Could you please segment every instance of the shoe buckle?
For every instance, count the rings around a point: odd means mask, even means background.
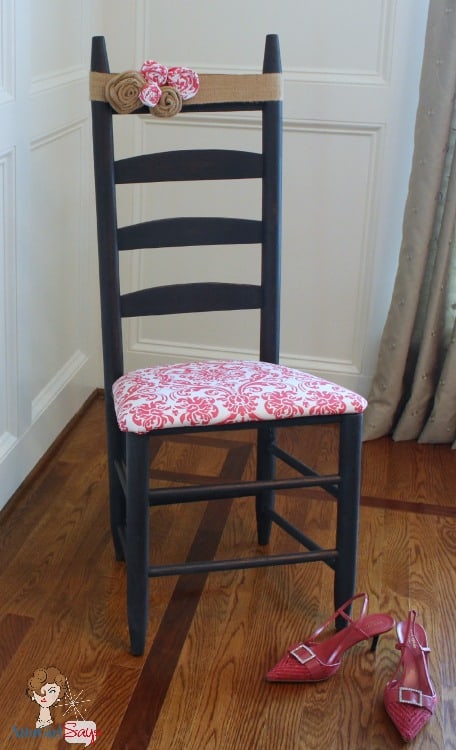
[[[298,646],[289,653],[293,656],[303,665],[312,659],[316,657],[315,653],[307,645],[303,643]],[[307,656],[303,656],[298,652],[303,651],[308,654]]]
[[[422,707],[423,703],[423,694],[421,690],[403,686],[399,687],[399,702],[405,704],[410,704],[415,706]],[[411,692],[414,696],[416,695],[418,700],[414,699],[413,696],[410,696]],[[409,695],[410,698],[404,697],[404,693]]]

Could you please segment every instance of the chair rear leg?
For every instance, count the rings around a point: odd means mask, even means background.
[[[275,440],[276,432],[274,428],[262,425],[257,432],[257,479],[266,480],[275,478],[275,458],[271,451],[271,447]],[[256,512],[258,543],[265,546],[269,543],[272,524],[270,513],[274,508],[275,495],[272,490],[264,490],[256,495]]]
[[[131,648],[131,654],[141,656],[144,651],[148,619],[149,585],[149,505],[148,498],[149,476],[149,459],[148,440],[146,436],[128,433],[126,437],[127,465],[127,515],[126,538],[127,592],[127,609]]]
[[[341,477],[341,483],[337,516],[336,547],[338,551],[338,556],[336,561],[334,585],[334,602],[336,610],[355,594],[357,570],[357,562],[361,469],[361,452],[362,414],[345,415],[340,423],[339,446],[339,473]],[[339,617],[336,622],[336,627],[340,629],[348,624],[344,618]]]

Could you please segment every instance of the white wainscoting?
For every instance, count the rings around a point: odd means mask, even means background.
[[[2,322],[0,329],[0,508],[4,505],[96,386],[99,376],[99,350],[90,127],[90,108],[88,98],[88,71],[90,56],[90,40],[99,11],[90,0],[70,4],[47,0],[37,3],[27,0],[0,0],[0,314]]]

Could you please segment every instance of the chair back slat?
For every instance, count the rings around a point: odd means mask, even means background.
[[[254,152],[198,149],[199,150],[183,150],[161,153],[141,155],[116,161],[115,166],[115,180],[117,184],[177,181],[225,180],[262,178],[262,155]]]
[[[172,219],[160,219],[128,226],[118,229],[118,250],[129,250],[141,248],[175,247],[262,243],[262,222],[257,220],[241,219],[232,219],[212,217],[181,217]]]
[[[214,282],[167,285],[128,293],[121,296],[121,309],[122,317],[131,317],[151,315],[160,315],[220,311],[259,309],[261,305],[261,287],[249,284],[232,284]]]

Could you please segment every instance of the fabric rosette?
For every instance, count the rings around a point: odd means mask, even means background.
[[[139,94],[139,100],[146,106],[152,108],[156,106],[159,102],[162,95],[162,90],[157,82],[152,81],[145,84]]]
[[[197,72],[185,67],[173,67],[168,70],[167,85],[176,89],[180,94],[183,100],[187,100],[195,96],[199,89],[199,78]]]
[[[140,71],[144,78],[149,83],[155,83],[161,86],[165,85],[167,81],[168,71],[167,67],[154,60],[146,60],[143,64]]]
[[[139,99],[141,92],[144,87],[144,79],[142,75],[135,71],[128,71],[112,77],[106,85],[105,92],[106,99],[110,104],[114,110],[120,114],[127,114],[136,110],[139,106]]]

